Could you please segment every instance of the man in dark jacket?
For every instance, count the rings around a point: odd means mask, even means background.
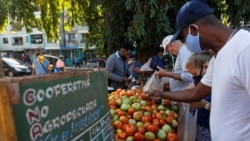
[[[106,68],[108,72],[109,86],[114,88],[114,90],[118,89],[119,88],[126,88],[126,85],[129,80],[129,76],[131,75],[128,68],[129,68],[128,60],[127,59],[130,55],[134,48],[133,44],[129,42],[125,42],[121,47],[119,51],[117,51],[110,56],[109,57],[107,60],[106,64]]]

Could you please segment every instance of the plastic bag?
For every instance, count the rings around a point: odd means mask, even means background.
[[[140,71],[152,71],[154,70],[150,67],[152,59],[153,58],[149,58],[147,62],[141,66]]]
[[[158,78],[155,74],[152,74],[152,75],[147,81],[143,88],[143,91],[146,92],[153,92],[155,90],[159,91],[163,91],[163,83],[162,79]]]
[[[198,110],[195,108],[190,107],[190,105],[186,103],[179,103],[180,110],[178,122],[178,131],[179,141],[195,141],[196,137],[197,119],[197,114]]]

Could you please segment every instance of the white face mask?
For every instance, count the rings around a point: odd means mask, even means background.
[[[199,36],[199,32],[198,32],[197,36],[192,36],[194,35],[190,34],[190,25],[189,27],[189,32],[186,38],[185,43],[186,46],[190,52],[199,53],[203,52],[202,51],[200,44]],[[193,26],[195,26],[198,30],[198,26],[193,24]]]

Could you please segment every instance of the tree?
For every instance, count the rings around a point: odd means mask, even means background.
[[[120,44],[126,40],[136,43],[138,52],[143,52],[141,56],[148,56],[154,52],[155,48],[159,47],[161,41],[166,35],[175,33],[175,21],[178,10],[186,1],[166,0],[126,0],[122,1],[112,0],[55,0],[51,1],[45,0],[8,0],[10,1],[0,0],[0,2],[5,3],[0,6],[1,13],[0,20],[0,29],[7,22],[8,16],[12,17],[10,22],[20,29],[20,25],[24,26],[28,32],[31,32],[32,27],[37,27],[44,30],[49,38],[59,39],[60,38],[59,34],[62,15],[64,8],[67,12],[65,23],[65,29],[70,30],[75,25],[79,25],[88,24],[90,36],[87,45],[97,45],[98,52],[108,55],[116,50],[120,48]],[[212,2],[212,6],[215,10],[218,17],[222,17],[222,22],[236,28],[242,24],[247,24],[250,19],[250,0],[240,1],[242,0],[214,0]],[[41,15],[38,19],[34,14],[34,12],[39,10],[41,11]]]
[[[232,27],[232,28],[236,28],[241,26],[244,25],[249,25],[250,17],[250,0],[229,0],[215,0],[213,4],[213,6],[216,6],[215,10],[216,9],[218,17],[221,16],[221,18],[224,24],[226,24]]]
[[[104,12],[104,35],[105,48],[108,52],[106,53],[109,54],[120,48],[120,44],[126,40],[133,42],[136,42],[137,46],[136,50],[141,53],[139,55],[143,62],[144,61],[155,52],[156,48],[160,46],[162,40],[165,36],[169,34],[173,34],[175,25],[175,16],[177,13],[178,9],[184,2],[165,0],[125,0],[125,2],[121,1],[111,0],[104,0],[103,6]]]

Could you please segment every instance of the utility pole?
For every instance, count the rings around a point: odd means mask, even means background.
[[[61,26],[62,30],[62,34],[63,38],[62,37],[63,43],[63,48],[66,48],[66,44],[65,33],[64,20],[65,22],[65,13],[64,2],[62,8],[63,8],[62,11],[63,9],[62,16],[62,25]],[[62,54],[62,53],[61,52],[61,54]]]
[[[4,73],[3,68],[2,57],[0,53],[0,78],[3,78],[4,77]]]

